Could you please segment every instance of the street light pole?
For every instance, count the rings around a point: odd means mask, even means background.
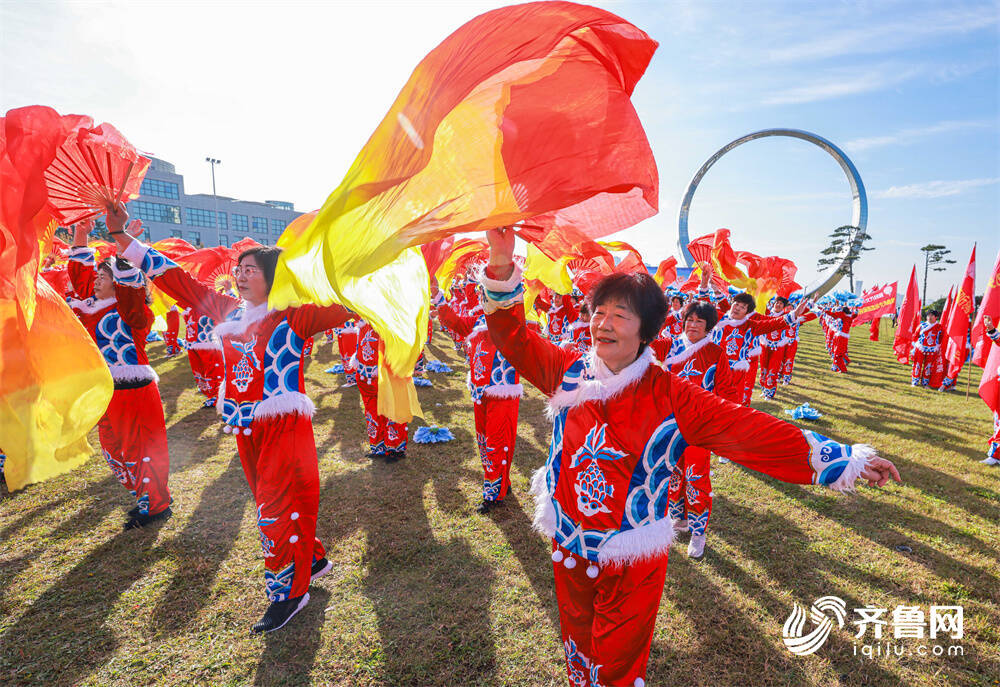
[[[214,210],[216,217],[217,241],[219,234],[220,226],[218,208],[218,202],[216,190],[215,171],[215,164],[221,164],[221,160],[206,156],[205,161],[211,164],[212,181],[214,205]]]

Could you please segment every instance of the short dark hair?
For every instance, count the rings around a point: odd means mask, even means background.
[[[258,266],[261,270],[270,292],[273,285],[274,277],[276,268],[282,249],[274,246],[256,246],[243,251],[239,256],[237,263],[241,265],[243,261],[246,257],[253,257]]]
[[[644,346],[657,337],[664,323],[668,309],[666,298],[655,280],[646,272],[635,273],[618,273],[605,276],[596,283],[590,292],[588,300],[591,311],[611,299],[618,300],[624,303],[640,317],[639,337]]]
[[[749,313],[755,311],[756,305],[754,298],[748,292],[740,292],[733,297],[733,303],[744,303],[747,307]]]
[[[682,318],[682,322],[686,322],[688,318],[694,316],[706,322],[706,332],[711,331],[718,320],[718,312],[713,304],[703,301],[693,301],[686,306],[683,312]]]
[[[588,317],[590,316],[590,308],[586,300],[581,302],[578,312],[581,318],[585,316]]]
[[[775,302],[779,302],[783,304],[783,306],[787,306],[789,303],[788,299],[784,297],[781,296],[777,296],[774,298]]]
[[[939,311],[932,309],[927,312],[927,315],[933,315],[938,318],[940,318],[940,314]]]
[[[132,269],[135,267],[131,262],[124,258],[119,256],[111,256],[102,260],[98,263],[97,268],[105,271],[109,278],[114,282],[114,270],[117,269],[120,273]],[[150,289],[149,281],[145,274],[140,270],[139,275],[146,292],[145,304],[151,305],[153,301]],[[111,262],[113,259],[115,262],[113,267]]]
[[[669,297],[669,301],[672,305],[675,299],[679,301],[681,305],[683,305],[686,299],[682,296],[677,294],[673,294]]]

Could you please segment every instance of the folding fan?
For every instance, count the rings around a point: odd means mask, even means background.
[[[222,246],[201,249],[175,259],[177,263],[193,277],[203,284],[221,293],[236,292],[236,285],[233,271],[237,264],[238,251]]]
[[[139,154],[131,144],[110,124],[105,123],[91,129],[92,119],[81,118],[79,126],[58,149],[52,164],[44,171],[49,193],[49,203],[62,224],[67,225],[104,214],[109,206],[138,197],[140,186],[151,160]]]

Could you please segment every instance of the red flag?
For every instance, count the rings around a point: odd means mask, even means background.
[[[879,332],[880,318],[872,319],[869,336],[870,340],[875,342],[879,341]]]
[[[662,289],[673,284],[677,279],[677,259],[672,256],[660,262],[657,270],[653,278]]]
[[[949,368],[954,366],[959,370],[964,362],[966,351],[965,346],[971,320],[974,310],[974,299],[976,260],[976,246],[974,245],[961,287],[957,294],[951,311],[947,312],[948,322],[942,324],[942,329],[947,340],[946,351],[954,350],[956,354],[961,356],[960,361],[948,356],[946,361]]]
[[[942,332],[947,331],[950,314],[954,306],[953,295],[954,297],[954,286],[949,288],[949,292],[944,306],[939,319]]]
[[[921,309],[915,265],[912,269],[907,289],[897,322],[898,322],[893,347],[898,361],[903,364],[909,364],[912,344],[920,321],[920,313]]]
[[[864,292],[862,296],[862,305],[854,322],[855,326],[861,325],[872,319],[876,320],[883,316],[892,315],[895,311],[898,281],[881,287],[876,286],[869,290]]]
[[[991,348],[995,348],[990,341],[986,341],[985,330],[983,322],[984,316],[989,315],[996,324],[1000,323],[1000,251],[989,280],[985,288],[985,292],[972,328],[971,339],[973,349],[972,362],[982,368],[986,362],[987,357],[991,355]]]

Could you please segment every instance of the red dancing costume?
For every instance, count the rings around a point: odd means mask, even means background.
[[[851,326],[855,317],[849,313],[839,310],[829,314],[827,319],[830,354],[832,358],[831,372],[846,373],[850,360],[848,353]]]
[[[356,376],[358,363],[356,359],[359,327],[357,321],[352,319],[337,327],[332,330],[336,334],[338,346],[347,386],[355,386],[357,382]]]
[[[377,401],[378,393],[378,367],[381,339],[368,322],[360,320],[357,355],[357,383],[362,399],[366,419],[368,439],[370,447],[370,457],[385,457],[389,459],[397,459],[404,454],[407,442],[408,424],[393,422],[387,417],[378,413]]]
[[[788,326],[784,333],[787,342],[783,352],[781,371],[781,385],[790,385],[794,369],[794,363],[799,341],[799,329],[806,319],[806,317],[800,322],[796,322]],[[816,314],[807,315],[807,319],[815,319]]]
[[[204,405],[209,408],[215,405],[220,387],[225,377],[225,372],[222,347],[214,333],[215,320],[196,305],[186,307],[183,311],[185,326],[185,343],[192,372],[199,390],[206,396],[207,400]]]
[[[484,278],[487,324],[504,357],[546,396],[554,425],[548,458],[531,482],[536,503],[534,527],[552,539],[552,560],[568,674],[572,685],[645,685],[647,662],[674,529],[667,509],[669,480],[687,446],[693,446],[727,455],[746,466],[787,482],[823,484],[849,490],[875,451],[869,447],[843,445],[760,412],[728,402],[655,366],[650,349],[616,375],[592,352],[583,356],[545,341],[525,326],[520,270],[505,282]]]
[[[70,250],[68,271],[75,291],[84,300],[71,300],[69,304],[92,337],[109,367],[115,387],[111,402],[98,424],[99,438],[104,456],[117,479],[136,499],[137,505],[132,514],[144,517],[160,514],[170,506],[171,499],[168,487],[169,457],[163,407],[157,384],[159,378],[149,364],[145,348],[147,335],[155,318],[145,300],[147,296],[141,273],[134,267],[121,272],[111,260],[116,296],[98,301],[93,295],[95,250],[76,246]]]
[[[762,350],[760,357],[760,383],[762,390],[762,398],[770,400],[774,397],[782,370],[788,343],[786,332],[794,326],[787,324],[781,328],[770,331],[760,337],[760,342]],[[772,311],[771,316],[776,317],[785,315],[783,311]]]
[[[727,317],[721,319],[712,331],[713,340],[722,347],[729,369],[733,374],[733,382],[719,391],[719,395],[727,400],[744,405],[749,405],[749,396],[754,386],[757,361],[753,351],[760,352],[756,340],[758,336],[781,330],[792,325],[795,321],[791,314],[774,317],[765,317],[753,312],[739,320]]]
[[[314,564],[325,559],[325,547],[315,535],[319,498],[318,462],[312,426],[314,403],[305,395],[302,371],[302,349],[307,337],[342,323],[350,314],[343,306],[303,306],[280,311],[269,310],[265,304],[242,309],[240,300],[221,294],[197,281],[164,255],[134,240],[124,252],[166,293],[182,304],[219,323],[214,332],[221,339],[225,364],[225,377],[216,407],[224,422],[223,432],[234,434],[242,466],[256,503],[257,522],[264,559],[265,593],[273,603],[302,597],[299,608],[305,605]]]
[[[935,388],[939,388],[943,373],[938,380],[936,387],[932,383],[932,376],[941,358],[940,351],[941,346],[942,330],[939,322],[931,323],[925,321],[920,323],[919,329],[912,345],[912,362],[911,385]]]
[[[181,349],[178,340],[180,317],[176,304],[168,310],[165,316],[167,328],[164,336],[166,352],[167,357],[172,357],[179,353]]]
[[[483,502],[498,502],[504,499],[510,486],[509,476],[517,435],[519,402],[523,392],[518,373],[499,352],[490,336],[484,315],[461,317],[445,304],[438,307],[438,318],[459,335],[464,335],[470,370],[467,382],[473,403],[477,445],[484,473]]]
[[[689,528],[692,537],[704,536],[711,511],[712,499],[710,460],[710,451],[696,446],[688,446],[680,457],[670,479],[668,505],[670,516],[676,525]],[[685,335],[678,337],[669,357],[664,362],[664,369],[710,392],[730,385],[732,376],[720,346],[712,342],[709,335],[692,345]]]

